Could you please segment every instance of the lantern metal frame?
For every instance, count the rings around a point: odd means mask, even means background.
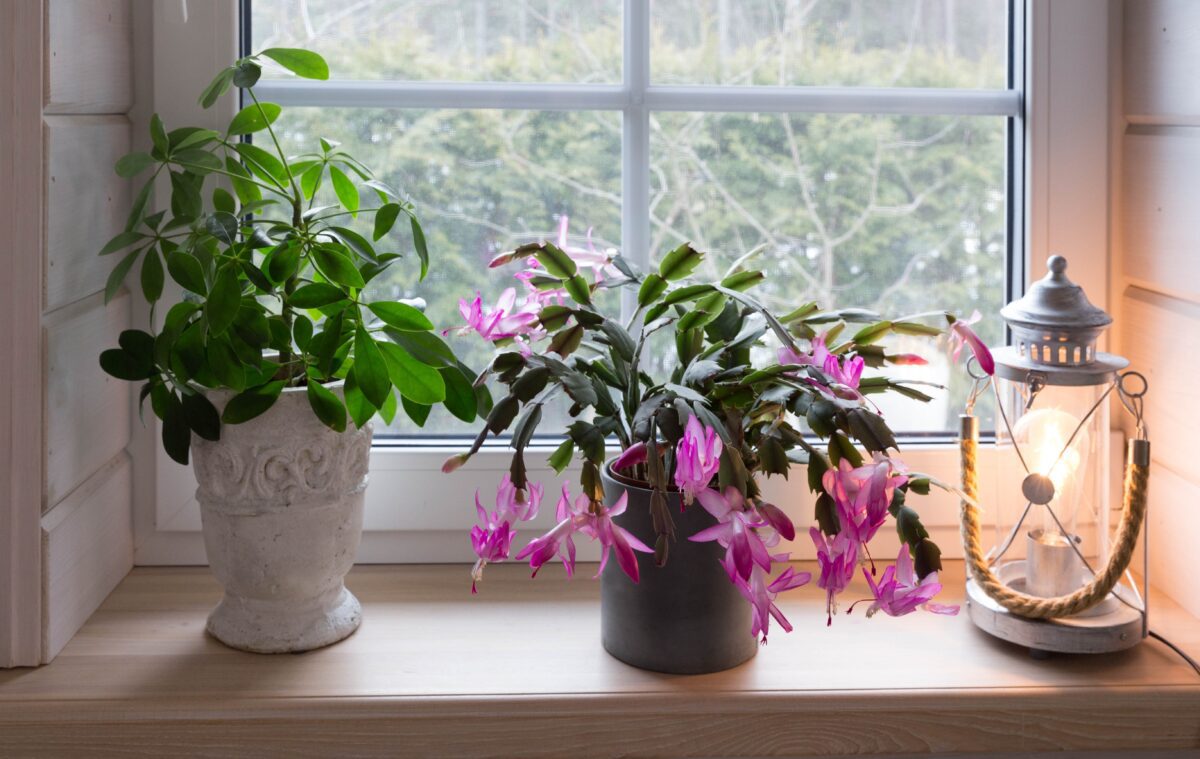
[[[1149,445],[1141,401],[1148,389],[1145,377],[1137,372],[1123,372],[1129,361],[1119,356],[1095,351],[1096,338],[1112,322],[1109,315],[1089,302],[1081,289],[1066,277],[1067,260],[1057,256],[1050,258],[1047,277],[1033,284],[1026,296],[1001,311],[1012,331],[1016,345],[995,350],[995,376],[984,375],[975,361],[967,365],[975,383],[963,415],[960,444],[963,455],[962,531],[968,568],[968,615],[977,626],[996,637],[1029,647],[1032,653],[1104,653],[1131,647],[1148,636],[1148,536],[1144,524],[1149,466]],[[1125,504],[1115,552],[1098,574],[1051,505],[1056,493],[1049,475],[1096,413],[1114,392],[1136,420],[1137,437],[1130,441],[1126,470]],[[975,462],[979,432],[973,404],[989,387],[994,394],[998,413],[1026,475],[1021,486],[1027,505],[1005,538],[986,555],[982,555],[978,514],[978,490]],[[1106,387],[1076,426],[1047,472],[1032,471],[1009,422],[997,377],[1022,385],[1027,410],[1046,386]],[[1063,539],[1056,549],[999,564],[1021,532],[1035,505],[1045,508]],[[1034,560],[1057,562],[1068,573],[1063,595],[1043,599],[1028,587]],[[1140,535],[1143,559],[1140,588],[1127,567]],[[1078,566],[1061,546],[1069,545]]]

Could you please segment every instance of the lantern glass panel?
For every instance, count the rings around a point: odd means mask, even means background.
[[[1030,572],[1056,572],[1065,576],[1040,579],[1044,593],[1037,593],[1038,578],[1030,576],[1030,592],[1041,595],[1056,595],[1080,588],[1090,579],[1067,542],[1070,538],[1092,567],[1107,561],[1109,549],[1109,460],[1109,403],[1100,401],[1109,384],[1072,386],[1046,384],[1034,393],[1029,383],[998,378],[999,399],[1009,422],[996,418],[999,473],[994,556],[1003,552],[998,566],[1017,560],[1027,560]],[[1048,503],[1031,502],[1031,492],[1044,499],[1049,494]],[[1045,477],[1027,485],[1028,472]],[[1059,556],[1048,570],[1047,556]]]

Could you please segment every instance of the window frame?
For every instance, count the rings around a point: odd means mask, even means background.
[[[1003,90],[829,87],[785,87],[652,84],[650,76],[649,0],[623,0],[623,81],[618,85],[508,83],[353,81],[314,83],[289,80],[262,80],[258,86],[261,97],[286,105],[621,111],[622,115],[622,247],[637,264],[648,265],[650,114],[657,111],[840,113],[1004,116],[1009,123],[1007,298],[1019,296],[1030,276],[1040,276],[1048,250],[1074,251],[1071,272],[1101,306],[1108,300],[1108,224],[1102,224],[1104,245],[1067,214],[1081,210],[1052,202],[1058,193],[1082,193],[1095,177],[1078,158],[1081,151],[1107,166],[1107,86],[1108,13],[1097,14],[1087,0],[1034,0],[1010,0],[1009,87]],[[464,534],[474,518],[472,497],[477,488],[486,500],[507,465],[509,453],[503,442],[489,445],[451,478],[440,473],[440,461],[461,449],[448,439],[379,439],[373,449],[360,563],[470,561],[474,558]],[[225,124],[237,105],[232,96],[204,115],[194,105],[197,61],[229,59],[247,41],[238,0],[194,4],[186,30],[168,3],[155,4],[155,109],[170,122]],[[139,478],[150,477],[135,496],[135,559],[138,564],[206,564],[191,470],[173,463],[158,449],[155,419],[134,445]],[[951,482],[957,479],[957,449],[947,436],[909,436],[903,443],[907,463]],[[949,556],[958,555],[956,499],[946,493],[923,499],[922,517]],[[811,499],[800,477],[791,482],[770,483],[778,503],[807,504]],[[1052,108],[1051,90],[1081,89],[1094,108]],[[1102,204],[1089,194],[1083,206],[1107,220],[1107,183],[1101,187]],[[541,462],[537,447],[533,450],[531,476],[549,482],[557,478]],[[984,456],[983,494],[994,492],[996,477]],[[797,541],[794,556],[806,559],[812,551],[805,541]],[[1058,160],[1058,150],[1073,145],[1070,160]],[[550,518],[545,513],[528,530],[532,533]],[[1097,62],[1094,66],[1078,65],[1077,57]],[[405,501],[397,505],[395,493],[405,493]],[[806,524],[810,515],[792,511]]]

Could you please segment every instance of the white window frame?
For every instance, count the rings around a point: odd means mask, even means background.
[[[1108,184],[1108,85],[1109,15],[1106,3],[1071,0],[1015,0],[1016,42],[1025,54],[1014,56],[1015,88],[1003,90],[940,90],[897,88],[668,86],[650,82],[649,0],[624,0],[624,65],[621,85],[481,83],[261,81],[259,97],[286,105],[621,111],[622,115],[622,249],[638,264],[648,264],[650,114],[655,111],[838,113],[1007,116],[1013,118],[1021,179],[1010,187],[1011,243],[1017,251],[1007,290],[1020,293],[1030,277],[1041,276],[1049,251],[1068,253],[1074,277],[1100,306],[1108,301],[1109,263]],[[474,519],[473,495],[478,488],[486,502],[508,464],[508,448],[487,447],[451,477],[440,473],[440,463],[460,446],[383,443],[373,449],[360,563],[460,561],[473,559],[465,534]],[[207,112],[199,111],[194,98],[214,71],[238,54],[238,0],[156,0],[154,7],[155,63],[154,104],[168,124],[194,123],[223,128],[237,106],[232,97]],[[170,461],[157,444],[157,423],[149,421],[132,446],[135,463],[135,561],[139,564],[206,564],[191,471]],[[920,503],[923,519],[948,556],[958,556],[956,499],[936,493]],[[952,482],[957,479],[957,447],[949,443],[919,442],[904,447],[907,464]],[[767,491],[803,525],[811,519],[811,498],[801,477],[785,482],[772,478]],[[995,493],[999,474],[984,462],[983,494]],[[549,468],[534,466],[529,475],[548,484],[557,479]],[[797,541],[794,554],[799,559],[812,553],[807,541]],[[546,507],[531,533],[548,520]]]

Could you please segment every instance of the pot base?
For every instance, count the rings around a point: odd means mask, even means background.
[[[297,653],[327,646],[348,637],[360,626],[362,615],[360,602],[343,584],[332,592],[310,602],[268,601],[235,597],[227,593],[209,616],[206,627],[207,632],[222,643],[236,649],[257,653]]]

